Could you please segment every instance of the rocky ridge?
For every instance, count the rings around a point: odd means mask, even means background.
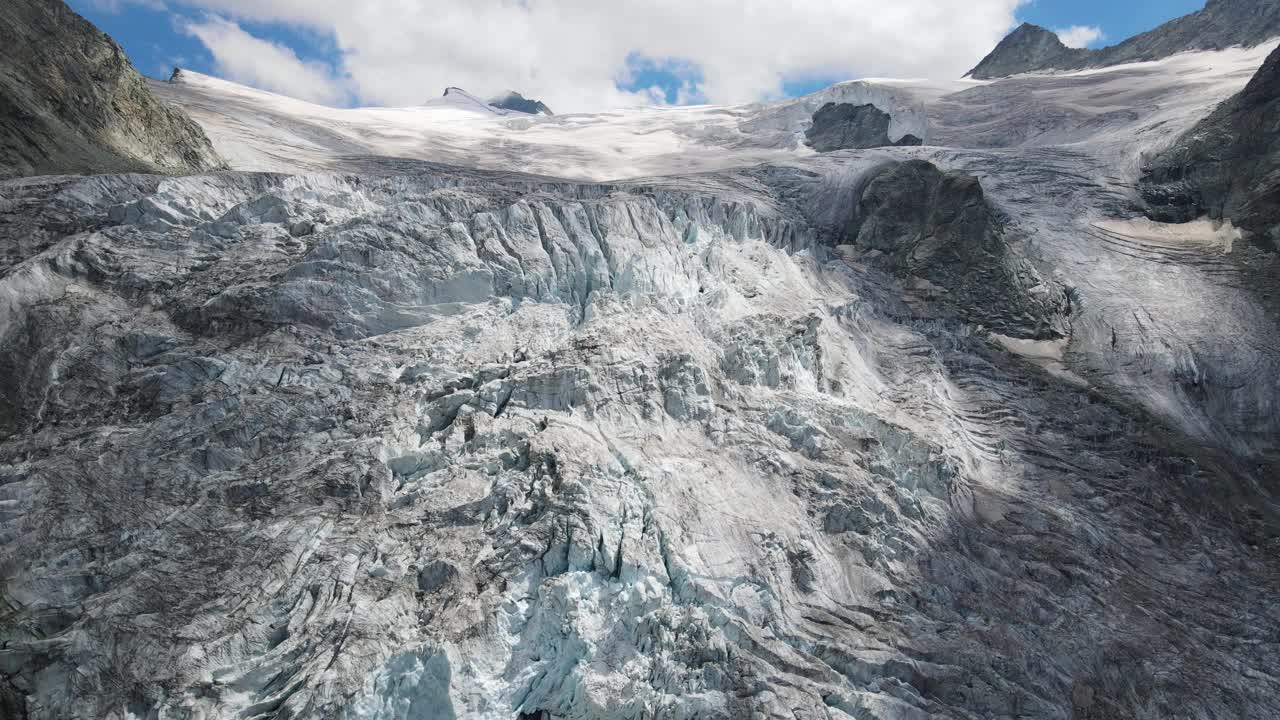
[[[62,0],[10,0],[0,7],[0,27],[6,40],[0,45],[0,177],[31,174],[129,172],[193,173],[224,167],[201,128],[180,110],[155,99],[143,78],[133,69],[121,48],[110,38],[68,8]]]
[[[1157,28],[1130,38],[1116,45],[1096,50],[1067,48],[1054,32],[1025,22],[999,43],[996,48],[966,75],[975,79],[992,79],[1023,73],[1050,70],[1077,70],[1159,59],[1181,52],[1197,50],[1218,50],[1238,45],[1255,46],[1280,37],[1280,5],[1270,0],[1209,0],[1202,10],[1173,20]]]

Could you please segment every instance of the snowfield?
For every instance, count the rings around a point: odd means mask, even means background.
[[[153,90],[163,98],[182,106],[205,127],[218,149],[236,169],[286,172],[365,169],[358,158],[365,156],[414,159],[505,171],[513,171],[584,180],[608,180],[720,169],[806,155],[803,132],[812,113],[826,102],[872,104],[891,115],[890,139],[896,140],[909,133],[926,139],[928,126],[923,105],[911,94],[880,83],[847,82],[804,98],[763,105],[628,108],[609,112],[565,114],[550,117],[495,111],[468,94],[456,92],[430,100],[418,107],[334,109],[276,95],[184,70],[176,83],[153,82]]]
[[[186,109],[203,127],[233,169],[274,172],[369,171],[369,157],[413,159],[507,172],[514,171],[578,180],[600,181],[712,171],[813,155],[803,142],[812,114],[826,102],[870,104],[891,115],[890,140],[911,134],[932,145],[962,148],[1030,147],[1092,142],[1111,149],[1108,140],[1124,144],[1129,154],[1169,141],[1171,128],[1187,126],[1213,105],[1240,90],[1267,56],[1266,47],[1209,53],[1184,53],[1161,61],[1074,72],[1030,75],[998,82],[875,79],[842,83],[799,99],[735,106],[641,107],[598,113],[569,113],[548,117],[498,111],[463,91],[427,100],[419,107],[335,109],[288,98],[185,70],[172,82],[151,82],[154,93]]]

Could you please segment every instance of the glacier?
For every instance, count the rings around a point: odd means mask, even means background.
[[[1247,84],[1269,47],[1178,54],[1158,61],[986,81],[862,80],[776,103],[525,116],[476,108],[457,92],[415,108],[327,109],[185,71],[152,91],[194,117],[233,171],[194,175],[43,176],[0,181],[0,712],[23,719],[289,718],[579,720],[1270,717],[1280,714],[1280,539],[1274,483],[1280,463],[1280,335],[1274,301],[1275,256],[1218,221],[1169,226],[1146,219],[1137,185],[1142,162]],[[923,145],[818,153],[803,143],[810,119],[826,103],[871,105],[890,116],[890,140],[913,134]]]

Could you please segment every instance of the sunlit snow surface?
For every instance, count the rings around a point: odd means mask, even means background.
[[[368,157],[403,158],[596,181],[708,171],[812,155],[803,140],[813,112],[828,102],[870,103],[891,115],[890,139],[896,140],[909,133],[934,145],[954,147],[1020,147],[1121,139],[1131,151],[1162,141],[1173,123],[1182,123],[1239,90],[1265,58],[1267,47],[1211,53],[1186,53],[1162,61],[1069,73],[1024,76],[1003,81],[875,79],[842,83],[806,97],[770,103],[729,106],[641,107],[591,113],[567,113],[551,117],[496,112],[463,92],[435,98],[418,107],[335,109],[264,92],[186,70],[177,82],[152,82],[158,95],[184,107],[205,129],[233,169],[290,172],[326,170],[369,171]]]
[[[463,97],[442,96],[417,107],[334,109],[263,92],[185,70],[177,83],[153,83],[153,88],[163,97],[182,105],[206,128],[215,145],[236,169],[282,171],[368,169],[359,156],[377,156],[423,160],[505,171],[516,171],[577,179],[604,180],[720,169],[811,154],[803,144],[803,133],[812,114],[826,102],[872,104],[891,115],[890,138],[896,140],[909,133],[927,140],[925,109],[913,93],[899,90],[889,84],[850,82],[793,101],[735,106],[641,107],[594,113],[569,113],[548,117],[514,113],[496,114]]]

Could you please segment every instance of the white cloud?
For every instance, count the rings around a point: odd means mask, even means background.
[[[1078,25],[1054,31],[1066,46],[1073,48],[1084,48],[1106,38],[1103,32],[1098,26],[1085,26]]]
[[[258,38],[246,32],[236,24],[222,18],[210,16],[200,21],[185,21],[179,24],[184,32],[198,39],[211,53],[218,73],[230,80],[312,102],[334,104],[342,103],[348,96],[344,82],[336,77],[324,63],[302,61],[291,48]]]
[[[649,90],[628,94],[617,89],[616,81],[628,73],[628,57],[677,58],[700,69],[697,87],[682,88],[683,95],[715,102],[751,101],[780,96],[785,78],[801,76],[957,77],[977,63],[1014,24],[1014,12],[1025,0],[771,0],[362,0],[182,0],[184,4],[243,20],[301,26],[333,38],[340,70],[361,102],[394,105],[416,104],[453,84],[485,96],[509,88],[543,100],[559,112],[596,109],[651,100]],[[247,77],[254,63],[224,56],[218,60]],[[283,93],[293,70],[271,68],[272,82]],[[224,25],[214,44],[230,45],[233,35]],[[317,76],[304,84],[315,97]]]
[[[127,5],[142,7],[154,11],[165,11],[167,8],[163,0],[86,0],[86,4],[90,7],[98,11],[113,14],[118,14],[122,12]]]

